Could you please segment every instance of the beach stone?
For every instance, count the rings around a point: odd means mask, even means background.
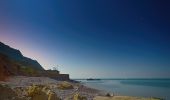
[[[62,100],[58,97],[57,96],[54,92],[50,92],[48,95],[48,100]]]
[[[6,85],[1,85],[0,83],[0,100],[27,100],[24,98],[19,98],[16,92],[8,86]]]
[[[82,96],[78,93],[77,93],[73,96],[73,100],[86,100],[88,99],[84,96]]]
[[[40,86],[32,85],[34,86],[30,86],[28,90],[28,96],[32,97],[31,98],[31,100],[48,100],[48,97],[45,92],[42,91],[42,87]]]
[[[57,95],[53,92],[48,88],[48,87],[40,85],[32,85],[34,86],[30,86],[28,90],[28,95],[27,96],[31,97],[31,100],[60,100],[59,96],[58,98]]]
[[[57,88],[60,89],[64,90],[69,89],[74,89],[73,85],[71,83],[64,81],[62,82],[58,84],[57,83]]]

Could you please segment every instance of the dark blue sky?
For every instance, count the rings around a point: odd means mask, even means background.
[[[97,77],[105,77],[110,78],[119,77],[170,77],[170,11],[170,2],[167,0],[5,0],[0,2],[0,40],[13,47],[21,50],[24,55],[38,60],[42,66],[48,69],[59,64],[59,69],[63,73],[69,73],[72,78]]]

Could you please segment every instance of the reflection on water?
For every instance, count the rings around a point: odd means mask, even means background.
[[[159,97],[167,99],[165,100],[170,100],[170,80],[143,80],[138,79],[131,80],[127,79],[129,80],[106,80],[94,81],[78,80],[80,81],[86,85],[90,87],[95,88],[102,90],[108,91],[109,92],[113,92],[120,95],[136,96],[147,97]]]

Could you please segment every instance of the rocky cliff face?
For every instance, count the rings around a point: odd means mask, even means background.
[[[9,60],[7,56],[6,55],[0,54],[0,80],[5,80],[8,76],[15,75],[17,72],[17,66]]]
[[[53,78],[57,80],[69,80],[69,75],[67,74],[59,74],[59,72],[57,71],[52,71],[44,70],[42,66],[35,60],[29,59],[31,58],[24,57],[20,51],[12,48],[0,42],[0,81],[5,79],[10,76],[15,76],[19,75],[24,76],[44,76]]]
[[[0,43],[0,53],[7,56],[8,58],[14,62],[18,63],[18,64],[23,66],[24,67],[30,67],[34,69],[40,70],[44,70],[42,66],[35,60],[29,59],[31,58],[24,57],[20,51],[10,47],[6,45],[1,42]]]
[[[6,45],[1,42],[0,43],[0,80],[5,80],[8,76],[17,75],[34,76],[38,75],[38,72],[43,71],[44,71],[43,67],[35,60],[29,59],[31,58],[24,57],[20,51],[12,48]]]

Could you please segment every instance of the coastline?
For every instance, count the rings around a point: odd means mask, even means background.
[[[27,98],[27,100],[33,100],[28,98],[30,98],[31,97],[27,97],[27,89],[31,86],[39,86],[39,87],[43,86],[43,90],[45,86],[45,88],[48,88],[48,92],[51,91],[59,98],[62,100],[82,100],[80,99],[75,99],[77,95],[77,98],[81,97],[85,97],[87,99],[81,99],[84,100],[160,100],[162,99],[154,98],[143,98],[127,96],[120,96],[113,94],[115,93],[111,93],[108,95],[106,91],[104,91],[92,88],[86,86],[81,83],[73,82],[75,81],[66,83],[65,81],[59,81],[46,77],[35,77],[17,76],[13,76],[15,77],[10,77],[7,81],[3,82],[1,80],[0,84],[4,86],[6,85],[16,92],[16,95],[17,93],[18,97],[22,97],[21,99],[24,100],[23,98]],[[58,85],[63,83],[64,82],[69,85],[74,87],[67,89],[60,89],[59,90]],[[58,100],[56,99],[50,99],[53,100]],[[8,95],[7,93],[6,95]],[[47,93],[47,90],[46,91]]]
[[[87,87],[80,83],[74,82],[68,82],[74,87],[71,89],[59,89],[57,88],[58,84],[60,84],[66,81],[59,81],[46,77],[34,77],[18,76],[13,76],[15,77],[11,77],[6,81],[5,82],[1,81],[0,82],[1,85],[5,86],[5,85],[9,87],[15,91],[18,92],[19,96],[22,97],[26,95],[26,91],[23,93],[22,94],[20,90],[25,90],[29,87],[33,85],[41,86],[42,85],[49,88],[49,90],[54,92],[60,99],[61,97],[61,100],[73,100],[71,99],[73,95],[78,93],[79,95],[87,98],[87,100],[91,100],[96,96],[103,93],[102,92],[102,91],[95,89]],[[16,88],[18,91],[18,88],[20,92],[16,91]]]

